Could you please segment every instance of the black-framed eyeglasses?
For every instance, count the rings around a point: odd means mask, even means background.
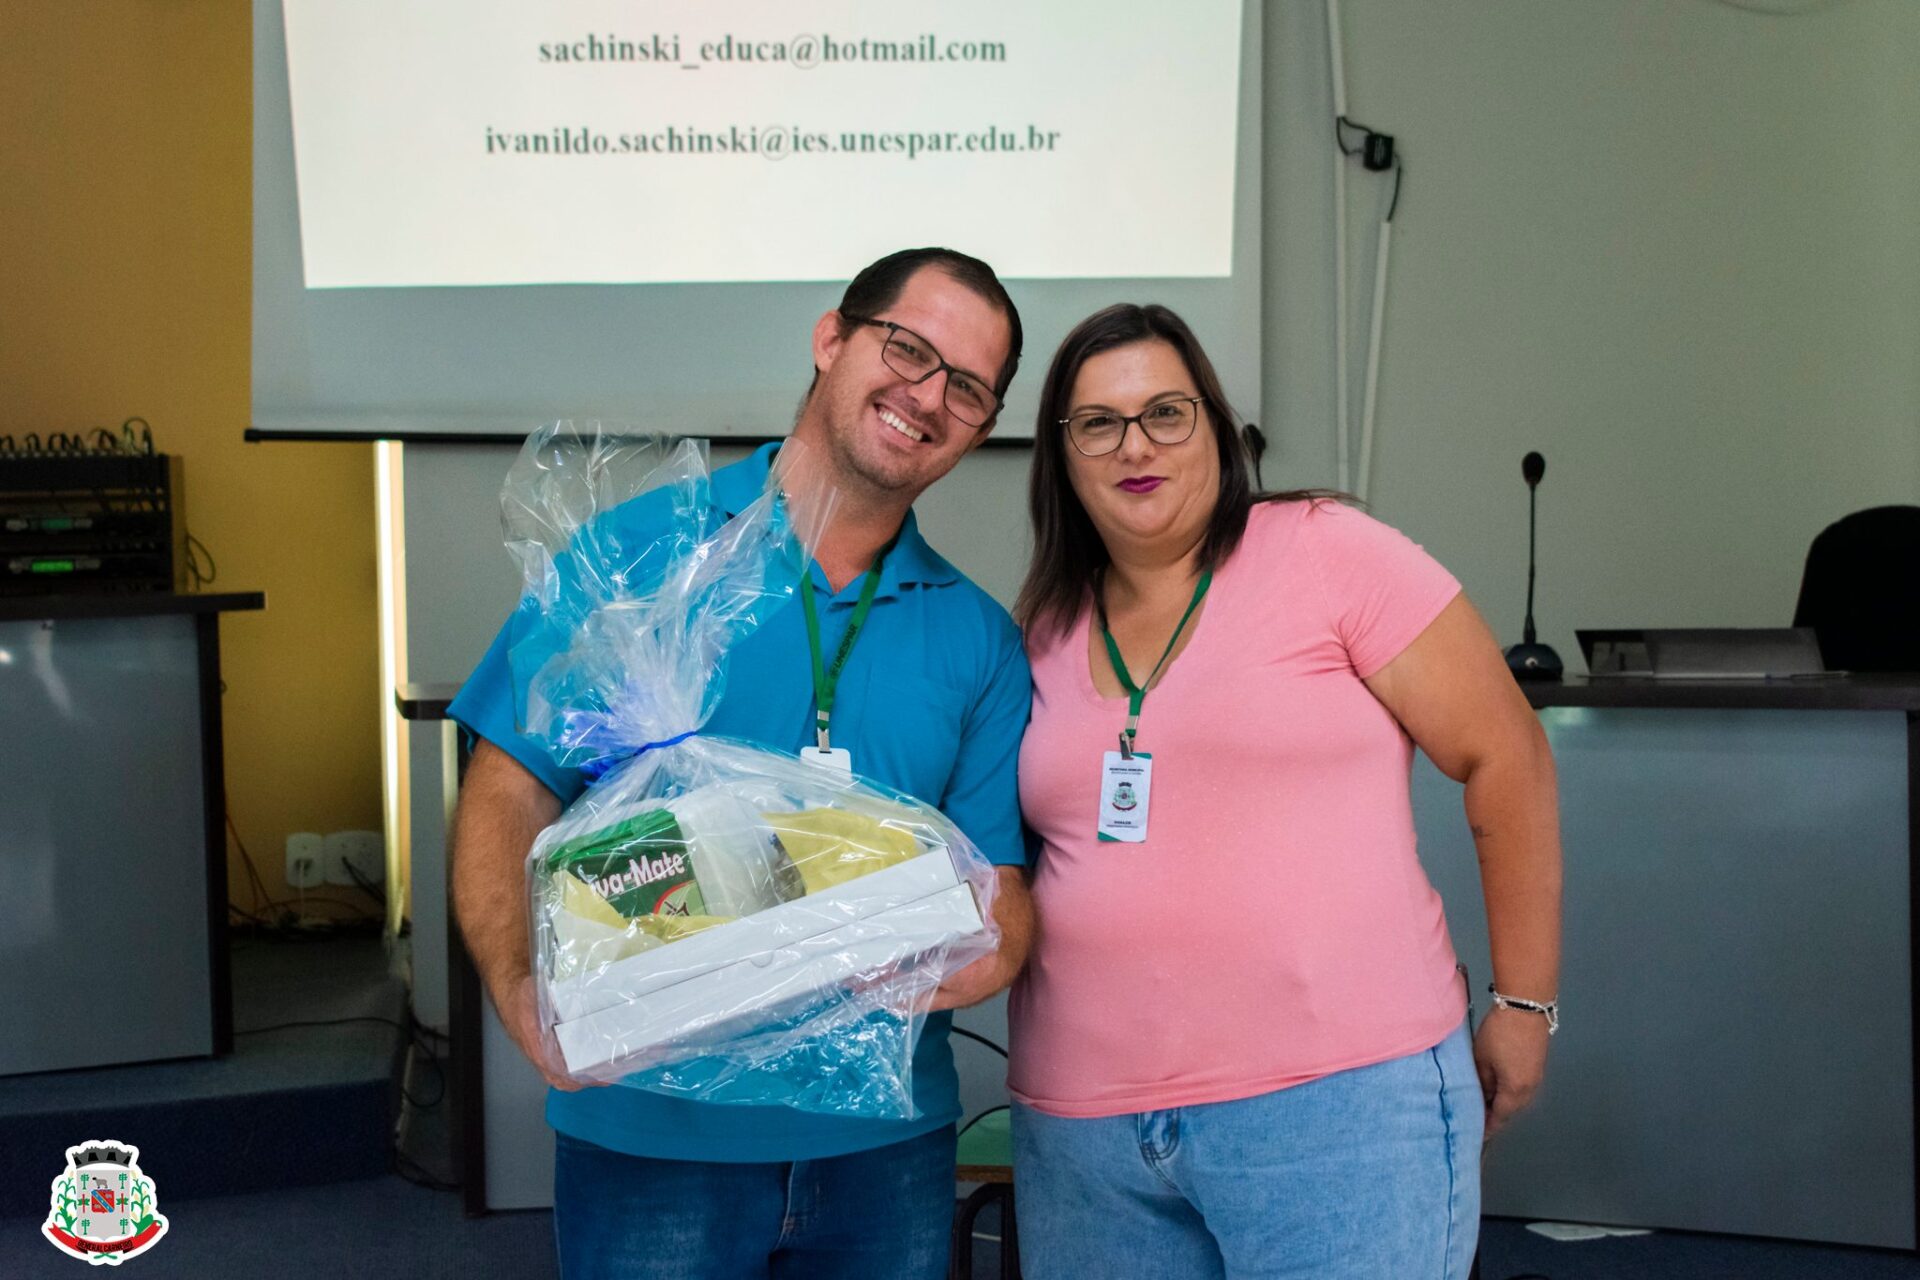
[[[943,371],[948,373],[942,401],[956,419],[974,428],[984,427],[1001,408],[1001,399],[991,388],[991,383],[979,375],[946,363],[933,345],[919,334],[896,323],[863,316],[846,316],[853,323],[885,329],[887,334],[882,347],[882,359],[885,366],[914,386]]]
[[[1160,401],[1150,405],[1138,415],[1127,416],[1105,409],[1085,410],[1057,421],[1067,428],[1068,437],[1077,451],[1088,457],[1104,456],[1120,449],[1129,425],[1138,424],[1146,437],[1154,443],[1169,446],[1182,443],[1193,435],[1204,396],[1194,396]]]

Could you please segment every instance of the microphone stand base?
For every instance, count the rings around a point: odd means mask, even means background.
[[[1516,680],[1524,682],[1562,681],[1564,670],[1562,660],[1550,646],[1536,643],[1521,643],[1509,647],[1505,652],[1506,663]]]

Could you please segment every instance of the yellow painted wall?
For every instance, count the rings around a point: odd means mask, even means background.
[[[0,5],[0,433],[115,426],[135,413],[151,421],[159,448],[184,456],[188,524],[218,560],[217,590],[265,590],[266,613],[230,615],[222,622],[229,810],[272,892],[284,893],[284,838],[291,831],[381,827],[375,532],[372,445],[244,444],[250,402],[251,10],[247,0],[28,0]],[[250,902],[236,853],[229,856],[234,902]]]

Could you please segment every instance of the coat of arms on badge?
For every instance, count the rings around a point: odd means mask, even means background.
[[[167,1230],[167,1219],[156,1211],[154,1183],[138,1170],[138,1149],[112,1140],[90,1141],[67,1149],[67,1168],[51,1185],[51,1210],[42,1230],[54,1245],[70,1255],[96,1265],[116,1265],[149,1249]]]
[[[1111,801],[1112,807],[1121,812],[1129,811],[1137,807],[1138,800],[1131,783],[1122,780],[1115,788]]]

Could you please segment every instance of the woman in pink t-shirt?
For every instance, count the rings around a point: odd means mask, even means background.
[[[1477,1240],[1481,1136],[1525,1105],[1541,1081],[1556,1010],[1560,873],[1552,762],[1545,738],[1486,627],[1449,574],[1402,534],[1323,495],[1254,495],[1247,453],[1213,369],[1185,324],[1163,307],[1114,306],[1081,323],[1057,352],[1042,393],[1031,493],[1036,555],[1015,611],[1026,629],[1036,692],[1019,765],[1023,810],[1041,845],[1034,885],[1038,940],[1009,1006],[1022,1261],[1034,1277],[1239,1276],[1465,1277]],[[1482,868],[1498,999],[1469,1043],[1465,994],[1440,903],[1417,859],[1408,784],[1415,743],[1464,791]]]

